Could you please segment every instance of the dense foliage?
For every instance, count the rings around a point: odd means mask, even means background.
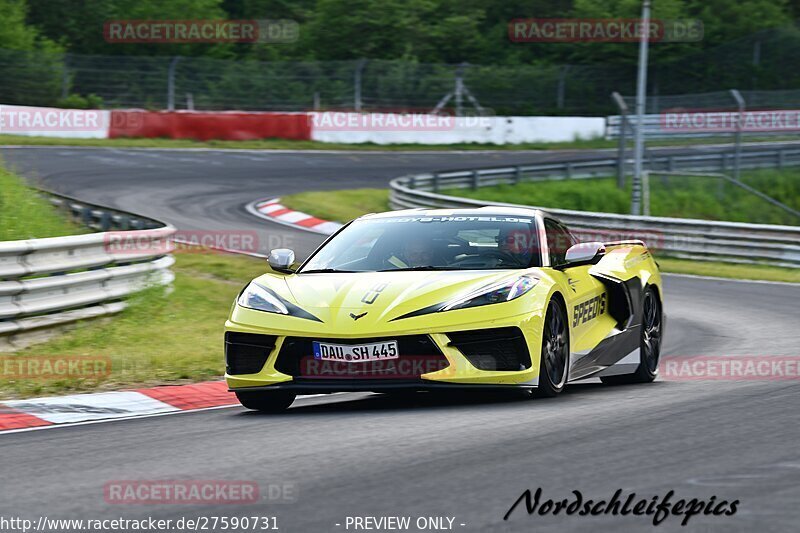
[[[199,108],[308,109],[315,100],[324,108],[341,108],[353,105],[353,77],[361,59],[368,59],[363,74],[365,107],[431,107],[453,87],[454,65],[464,62],[474,65],[465,71],[465,82],[481,103],[499,113],[604,113],[612,110],[608,96],[614,90],[629,94],[633,91],[636,43],[512,43],[508,37],[508,21],[517,18],[638,18],[642,0],[35,0],[0,0],[0,74],[7,83],[0,91],[0,102],[55,105],[73,92],[84,98],[97,93],[106,106],[164,107],[165,76],[171,56],[183,56],[178,68],[178,98],[191,94]],[[800,31],[793,21],[800,16],[800,4],[791,0],[653,0],[653,18],[702,20],[706,32],[702,41],[690,43],[657,43],[651,46],[651,95],[743,89],[792,89],[800,86]],[[215,43],[173,44],[108,43],[103,37],[104,22],[123,19],[134,20],[239,19],[293,19],[301,25],[297,42],[280,44]]]

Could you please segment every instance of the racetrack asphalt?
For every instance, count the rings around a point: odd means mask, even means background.
[[[347,394],[299,399],[285,415],[262,415],[235,408],[1,435],[3,486],[0,498],[0,516],[67,518],[242,516],[277,516],[281,531],[346,531],[346,516],[453,516],[455,531],[644,531],[653,528],[650,516],[528,516],[521,506],[505,522],[502,517],[524,490],[541,487],[544,499],[571,498],[573,489],[592,499],[609,499],[617,489],[649,499],[674,489],[677,498],[741,500],[735,516],[696,516],[683,528],[678,517],[667,517],[657,531],[796,531],[800,518],[800,415],[800,384],[797,380],[725,381],[681,381],[662,377],[653,384],[610,387],[595,381],[572,385],[558,399],[514,400],[479,397],[442,398],[419,395],[411,399],[372,394]],[[72,148],[3,149],[3,158],[21,173],[59,192],[167,220],[182,229],[254,229],[287,241],[304,255],[323,238],[253,218],[242,209],[249,200],[304,190],[384,186],[389,178],[414,170],[427,171],[564,158],[564,152],[373,154],[238,153]],[[664,356],[798,356],[800,332],[797,327],[799,286],[665,276],[665,307],[668,317]],[[102,490],[109,481],[130,480],[217,479],[256,481],[265,492],[271,484],[293,488],[290,501],[214,506],[108,504]]]

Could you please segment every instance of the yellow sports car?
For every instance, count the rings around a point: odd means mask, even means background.
[[[555,396],[571,381],[597,376],[605,382],[651,382],[657,374],[663,325],[661,277],[655,262],[642,241],[594,242],[579,243],[569,229],[544,211],[518,208],[487,207],[461,210],[409,210],[366,215],[354,220],[330,237],[301,265],[296,264],[292,250],[274,249],[269,256],[270,271],[250,282],[237,297],[225,327],[226,382],[246,408],[275,412],[289,407],[297,395],[347,391],[425,391],[450,388],[513,389],[530,396]]]

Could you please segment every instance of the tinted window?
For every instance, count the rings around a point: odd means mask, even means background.
[[[545,227],[547,238],[551,266],[559,266],[565,264],[566,251],[576,242],[568,230],[562,225],[551,219],[545,219]]]
[[[356,220],[324,245],[301,269],[300,273],[314,270],[377,271],[413,269],[454,269],[512,269],[540,266],[534,218],[504,216],[478,215],[472,216],[434,216],[369,218]]]

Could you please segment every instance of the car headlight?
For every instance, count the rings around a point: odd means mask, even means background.
[[[505,302],[513,300],[532,290],[539,280],[530,276],[520,276],[519,278],[508,280],[478,289],[467,294],[446,302],[438,311],[446,311]]]
[[[243,307],[256,310],[287,315],[289,314],[289,310],[279,297],[270,290],[262,286],[255,283],[251,283],[243,290],[238,299],[238,304]]]
[[[291,316],[304,319],[322,322],[319,318],[308,312],[282,297],[278,294],[270,289],[252,281],[242,292],[237,299],[237,303],[239,306],[254,310]]]
[[[520,297],[535,287],[539,279],[532,276],[524,275],[519,277],[482,287],[446,302],[437,304],[410,312],[392,319],[392,321],[439,312],[473,307],[510,301]]]

